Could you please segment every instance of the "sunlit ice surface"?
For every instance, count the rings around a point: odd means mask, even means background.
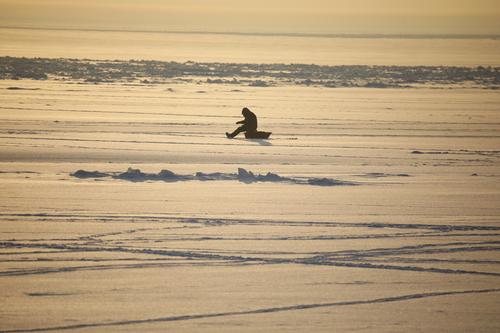
[[[464,69],[448,82],[436,81],[393,83],[397,73],[381,82],[364,76],[370,69],[364,67],[344,80],[332,78],[339,86],[296,78],[288,83],[271,70],[257,78],[218,78],[184,75],[161,79],[146,77],[108,79],[111,72],[88,73],[79,78],[52,74],[34,79],[36,72],[17,72],[27,76],[0,80],[0,314],[0,330],[9,332],[66,331],[120,332],[127,331],[225,332],[340,331],[498,331],[499,231],[500,103],[494,69],[487,69],[491,79],[483,80],[482,71]],[[227,139],[223,133],[234,130],[245,105],[258,115],[260,130],[273,132],[269,140]],[[89,58],[91,63],[114,58],[105,47],[94,52],[73,54],[71,49],[57,51],[23,50],[27,56]],[[278,60],[267,54],[255,62],[274,63],[305,62],[296,52]],[[473,56],[459,66],[496,66],[486,61],[477,64]],[[218,55],[207,56],[193,52],[193,61],[213,61]],[[186,62],[184,57],[156,58],[157,52],[151,59]],[[416,67],[420,63],[399,57],[401,63]],[[477,75],[464,81],[460,73]],[[235,56],[220,62],[239,62]],[[83,63],[71,62],[81,70]]]

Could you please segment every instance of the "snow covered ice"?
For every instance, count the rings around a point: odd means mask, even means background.
[[[0,88],[0,332],[138,332],[353,332],[491,332],[499,330],[500,252],[500,96],[495,88],[498,69],[490,68],[484,80],[476,64],[454,64],[467,67],[450,82],[428,81],[408,87],[367,87],[353,71],[347,82],[358,82],[358,86],[327,87],[318,80],[308,85],[302,81],[281,79],[276,65],[269,70],[265,86],[256,86],[245,77],[229,78],[187,74],[163,79],[115,74],[118,78],[98,80],[79,77],[83,60],[58,61],[76,69],[63,76],[31,71],[56,65],[48,59],[44,66],[23,67],[28,78],[3,77]],[[233,128],[245,105],[259,116],[259,126],[274,133],[269,140],[226,139],[224,133]],[[428,74],[441,76],[445,72],[426,62]],[[308,66],[282,67],[295,76]],[[203,66],[213,60],[197,59],[185,66]],[[212,70],[231,69],[230,59]],[[37,54],[25,54],[57,59],[61,54]],[[472,81],[459,79],[463,73],[476,75]],[[134,60],[121,66],[127,70],[139,64]],[[259,67],[241,65],[236,69],[245,71]],[[363,66],[357,75],[364,75],[372,69]],[[327,63],[328,54],[317,54]],[[386,84],[394,81],[386,72]],[[330,69],[321,66],[321,76]]]

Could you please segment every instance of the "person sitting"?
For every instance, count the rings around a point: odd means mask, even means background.
[[[246,107],[242,109],[242,114],[244,118],[245,119],[237,122],[235,123],[237,124],[241,124],[243,125],[239,127],[234,130],[234,132],[230,133],[226,132],[226,136],[229,138],[233,138],[239,134],[239,133],[244,132],[252,134],[257,132],[257,119],[256,115],[247,108]]]

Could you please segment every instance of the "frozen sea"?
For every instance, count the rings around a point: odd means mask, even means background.
[[[500,330],[500,96],[497,89],[434,86],[391,88],[300,86],[283,83],[265,87],[194,80],[88,82],[49,76],[46,80],[0,79],[0,332],[165,332],[418,332],[491,332]],[[232,63],[313,63],[325,65],[498,66],[498,40],[390,40],[328,39],[288,37],[187,35],[121,32],[35,31],[24,29],[0,29],[0,56],[93,59],[144,59]],[[233,130],[244,105],[259,115],[259,129],[272,131],[271,140],[226,139],[223,132]],[[422,50],[409,59],[404,42]],[[187,44],[157,44],[160,39],[179,39]],[[437,48],[443,48],[453,55],[447,64]],[[390,59],[382,56],[390,43],[396,48]],[[76,49],[68,46],[62,38],[80,41]],[[463,45],[485,46],[481,55]],[[207,39],[206,50],[189,38]],[[138,39],[149,50],[124,41]],[[352,45],[340,50],[327,42]],[[273,38],[289,46],[268,45]],[[40,47],[30,40],[50,39]],[[251,44],[256,57],[247,55]],[[226,54],[220,44],[233,49]],[[99,47],[100,40],[114,41]]]

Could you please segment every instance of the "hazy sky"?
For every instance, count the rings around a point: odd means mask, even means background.
[[[500,34],[500,0],[250,0],[246,1],[238,0],[0,0],[0,26],[66,27],[108,29],[210,31],[253,32],[354,33],[417,34]]]

